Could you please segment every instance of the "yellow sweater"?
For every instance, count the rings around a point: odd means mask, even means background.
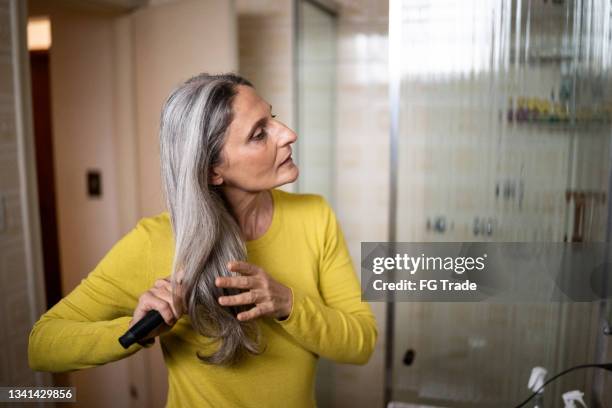
[[[361,300],[360,286],[351,261],[342,232],[333,211],[322,196],[311,194],[295,194],[273,189],[274,211],[271,225],[264,235],[255,240],[247,241],[248,261],[261,267],[276,280],[291,288],[294,297],[292,310],[288,318],[282,321],[268,317],[256,320],[268,346],[260,356],[248,356],[235,367],[210,366],[200,362],[196,356],[197,350],[207,353],[216,349],[191,327],[189,317],[184,315],[171,330],[159,337],[169,374],[168,407],[315,407],[314,378],[317,360],[321,356],[341,363],[364,364],[371,357],[377,337],[376,322],[369,305]],[[117,243],[87,277],[73,291],[44,314],[31,330],[29,341],[29,364],[34,370],[60,372],[88,368],[125,358],[143,347],[136,344],[125,351],[117,340],[126,330],[140,295],[153,286],[155,280],[170,275],[174,246],[173,235],[168,212],[142,219],[137,226]]]

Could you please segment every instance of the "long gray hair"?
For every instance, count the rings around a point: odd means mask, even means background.
[[[195,330],[215,342],[220,341],[220,346],[213,354],[204,356],[196,352],[197,357],[205,363],[220,365],[231,365],[239,361],[246,353],[261,354],[261,335],[254,321],[242,322],[235,317],[240,312],[250,309],[249,305],[222,307],[217,302],[218,296],[239,294],[240,290],[232,288],[218,288],[215,284],[216,277],[238,275],[227,270],[227,262],[234,260],[247,260],[246,249],[239,225],[229,210],[229,206],[219,186],[209,185],[210,169],[223,161],[221,154],[226,132],[233,118],[232,104],[238,85],[253,86],[249,81],[235,74],[210,75],[203,73],[191,78],[173,90],[163,106],[160,129],[160,147],[162,182],[175,238],[175,252],[172,269],[172,286],[176,288],[178,270],[183,272],[181,287],[185,308]]]

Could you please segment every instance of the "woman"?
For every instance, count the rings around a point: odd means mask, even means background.
[[[169,374],[168,407],[314,407],[313,381],[319,355],[342,363],[365,364],[372,353],[377,336],[376,322],[368,304],[360,301],[360,287],[341,231],[332,209],[320,195],[287,193],[274,187],[294,181],[299,174],[290,154],[297,135],[271,114],[271,106],[258,96],[250,82],[234,74],[216,75],[200,74],[173,90],[163,108],[160,131],[162,178],[169,212],[141,220],[135,228],[118,242],[81,284],[40,318],[30,333],[29,358],[32,369],[57,372],[87,368],[121,359],[151,345],[159,337]],[[150,310],[158,310],[166,322],[146,339],[124,350],[116,339]]]

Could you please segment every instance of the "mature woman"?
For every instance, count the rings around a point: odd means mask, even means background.
[[[158,335],[169,372],[168,407],[314,407],[313,381],[319,355],[342,363],[365,364],[372,353],[377,336],[376,322],[368,304],[360,301],[360,287],[340,228],[332,209],[320,195],[290,193],[274,188],[295,180],[299,174],[290,154],[297,135],[271,114],[271,106],[258,96],[250,82],[234,74],[216,75],[201,74],[190,79],[173,91],[163,107],[160,132],[162,178],[169,212],[141,220],[135,228],[118,242],[79,286],[41,317],[30,332],[29,358],[32,369],[57,372],[88,368],[120,359],[152,345]],[[117,338],[152,309],[158,310],[166,322],[149,337],[125,350],[120,346]]]

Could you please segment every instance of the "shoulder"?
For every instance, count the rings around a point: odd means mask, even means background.
[[[329,205],[327,201],[322,195],[311,193],[294,193],[278,189],[274,189],[273,192],[284,206],[291,209],[317,211],[323,210],[329,208]]]
[[[155,241],[162,239],[172,238],[172,228],[169,213],[165,211],[153,216],[144,217],[140,219],[134,229],[135,233],[144,237],[145,236],[149,239]]]
[[[153,266],[153,275],[158,278],[169,274],[171,270],[175,243],[173,230],[168,212],[164,211],[156,215],[148,217],[141,218],[135,227],[135,231],[140,231],[139,233],[146,238],[150,259]]]
[[[310,231],[317,236],[322,237],[328,234],[330,226],[334,225],[336,221],[336,217],[333,209],[325,197],[321,195],[312,193],[294,193],[276,189],[275,191],[280,201],[283,215],[286,225],[291,225],[299,228],[304,231]]]
[[[156,215],[147,217],[140,218],[136,228],[140,228],[150,232],[163,229],[170,227],[170,219],[169,214],[166,210]]]

